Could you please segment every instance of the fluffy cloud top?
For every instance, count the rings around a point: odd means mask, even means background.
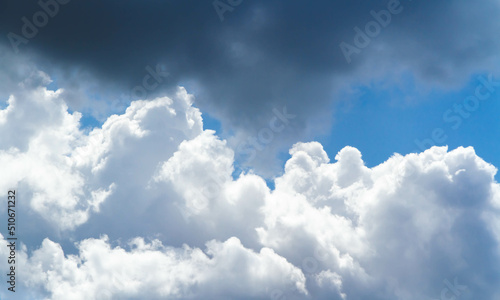
[[[33,291],[47,291],[52,299],[180,299],[205,298],[232,299],[244,295],[247,299],[264,298],[267,291],[278,289],[291,289],[305,295],[305,277],[300,269],[292,265],[269,248],[264,248],[258,253],[245,248],[237,238],[231,238],[224,242],[208,241],[205,251],[195,248],[191,248],[186,245],[182,248],[165,247],[157,239],[148,244],[141,238],[130,240],[129,251],[119,247],[112,248],[106,236],[99,239],[87,239],[78,243],[79,255],[66,255],[60,245],[48,239],[44,240],[40,248],[34,251],[28,259],[24,253],[18,268],[29,292],[21,293],[39,299]],[[6,256],[7,243],[2,241],[1,255]]]
[[[375,168],[365,167],[359,150],[349,147],[342,149],[332,162],[318,142],[294,144],[282,174],[275,179],[275,189],[269,189],[264,179],[250,172],[233,177],[235,152],[212,131],[203,130],[201,114],[192,104],[192,97],[181,87],[174,96],[133,102],[123,114],[110,116],[102,127],[86,132],[80,128],[80,113],[69,113],[60,92],[37,87],[11,96],[7,106],[0,111],[0,128],[7,138],[0,141],[0,190],[18,186],[21,201],[20,214],[23,226],[30,228],[19,251],[19,294],[27,299],[406,299],[497,299],[500,295],[498,284],[500,277],[500,186],[494,179],[496,168],[479,158],[472,148],[460,148],[450,151],[445,147],[435,147],[421,153],[404,156],[396,154]],[[6,273],[8,250],[3,238],[0,247],[0,271]],[[0,294],[2,299],[7,296],[4,282]],[[40,244],[34,236],[46,237]]]

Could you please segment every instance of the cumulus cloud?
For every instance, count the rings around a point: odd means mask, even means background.
[[[15,92],[0,113],[0,126],[9,138],[0,140],[0,189],[19,187],[21,216],[27,216],[21,224],[30,230],[22,241],[26,245],[19,248],[19,291],[28,299],[206,299],[436,299],[460,295],[459,299],[494,299],[499,297],[500,187],[494,178],[497,169],[478,157],[472,148],[434,147],[424,152],[403,156],[396,153],[385,162],[372,168],[365,167],[360,150],[345,146],[332,162],[320,143],[314,142],[294,144],[281,176],[275,177],[275,187],[270,189],[263,178],[251,172],[236,174],[233,150],[211,130],[204,130],[201,112],[193,106],[193,97],[182,87],[173,96],[133,102],[122,114],[110,116],[103,125],[88,132],[81,129],[79,112],[70,113],[60,91],[52,91],[43,86],[44,73],[34,73],[38,87],[27,85],[24,92]],[[7,241],[3,238],[0,247],[0,271],[6,272]],[[33,236],[46,237],[43,241]]]
[[[146,149],[159,155],[167,155],[175,150],[177,144],[200,133],[202,129],[200,112],[191,106],[191,96],[182,89],[176,94],[175,103],[170,97],[159,98],[154,101],[137,101],[130,105],[124,114],[110,116],[101,128],[97,128],[86,134],[80,127],[81,114],[77,112],[69,113],[67,105],[61,96],[62,90],[53,91],[40,84],[33,89],[26,85],[23,92],[16,92],[10,96],[6,107],[0,111],[0,130],[5,133],[0,143],[0,160],[4,170],[1,175],[0,185],[5,189],[18,185],[26,186],[26,198],[30,200],[30,208],[47,218],[61,229],[72,229],[88,220],[90,211],[99,211],[100,204],[113,193],[116,184],[123,184],[133,176],[141,175],[141,168],[155,168],[159,160],[152,160],[145,152],[141,161],[135,157],[139,148],[147,148],[152,140],[156,140],[155,147]],[[48,76],[40,71],[27,79],[32,81]],[[122,160],[129,161],[129,166],[112,169],[117,165],[121,165]],[[180,115],[176,110],[183,110]],[[159,152],[157,147],[164,147]],[[128,169],[128,174],[123,170]]]
[[[276,180],[276,188],[265,205],[266,215],[265,226],[258,229],[262,243],[273,248],[293,263],[311,271],[311,277],[320,283],[328,272],[334,272],[333,278],[341,282],[341,291],[353,299],[430,299],[439,298],[443,289],[448,288],[442,281],[457,278],[460,285],[466,285],[468,290],[460,291],[462,299],[484,298],[493,300],[499,293],[494,283],[500,274],[497,266],[487,262],[499,260],[498,234],[491,230],[491,214],[498,216],[498,185],[494,180],[495,168],[477,157],[472,148],[461,148],[448,152],[446,147],[435,147],[422,153],[403,156],[395,155],[384,163],[371,169],[364,167],[359,151],[347,146],[336,156],[337,162],[332,164],[325,160],[326,155],[318,143],[298,144],[291,150],[292,158],[287,162],[285,174]],[[312,288],[321,294],[322,290],[319,285]]]
[[[204,251],[198,248],[192,248],[186,245],[181,248],[165,247],[158,239],[147,243],[141,237],[131,240],[127,249],[111,246],[107,237],[103,236],[99,239],[87,239],[79,242],[77,246],[79,251],[78,255],[66,255],[60,245],[48,239],[44,240],[40,248],[36,249],[28,259],[24,251],[19,254],[24,258],[19,265],[19,270],[27,289],[41,291],[33,299],[39,299],[44,294],[49,295],[50,299],[166,299],[200,299],[204,298],[231,299],[242,296],[246,299],[265,299],[267,291],[278,289],[292,290],[305,295],[305,277],[300,269],[292,265],[269,248],[263,248],[257,253],[244,247],[236,237],[223,242],[213,240],[208,242]],[[0,256],[5,259],[8,250],[6,241],[2,241]],[[23,289],[17,290],[23,295],[31,295]]]
[[[68,113],[66,104],[60,97],[60,91],[51,91],[43,87],[37,87],[33,89],[26,88],[25,92],[12,94],[7,102],[7,107],[0,112],[0,129],[3,133],[3,138],[0,144],[0,162],[5,171],[1,174],[0,185],[3,189],[26,184],[31,192],[30,199],[30,205],[33,210],[47,217],[55,216],[62,228],[71,228],[85,221],[89,210],[98,209],[99,203],[108,195],[109,189],[93,189],[87,185],[81,173],[72,166],[71,159],[68,157],[81,142],[82,134],[79,129],[80,113]],[[84,208],[79,207],[84,203]]]

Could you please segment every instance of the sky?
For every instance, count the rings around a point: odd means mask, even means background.
[[[184,0],[112,1],[43,0],[37,1],[5,1],[0,6],[0,194],[4,195],[0,210],[0,299],[76,300],[81,299],[403,299],[500,299],[500,188],[497,171],[500,164],[500,75],[499,2],[393,0],[371,1]],[[8,225],[8,191],[16,191],[14,251]]]

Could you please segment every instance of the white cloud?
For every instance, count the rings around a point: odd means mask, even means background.
[[[201,114],[192,104],[192,97],[181,87],[175,96],[133,102],[123,114],[110,116],[102,126],[86,133],[80,129],[80,113],[69,113],[60,91],[50,91],[42,86],[14,93],[6,108],[0,111],[0,128],[7,138],[0,141],[0,189],[20,187],[22,215],[39,217],[26,222],[32,235],[47,235],[40,247],[28,239],[26,249],[21,250],[20,280],[28,298],[67,299],[117,299],[162,298],[199,299],[203,298],[256,299],[437,299],[447,286],[442,281],[456,279],[468,289],[460,291],[460,299],[494,299],[498,297],[500,224],[500,186],[494,180],[496,168],[480,159],[471,148],[460,148],[450,151],[445,147],[435,147],[422,153],[403,156],[396,154],[375,168],[366,167],[357,148],[345,147],[331,161],[319,143],[298,143],[292,147],[282,175],[276,178],[274,191],[268,188],[263,178],[251,173],[233,179],[234,151],[212,131],[203,130]],[[6,245],[0,247],[1,271],[6,271]],[[63,231],[60,235],[42,230],[47,223]],[[79,241],[75,253],[71,253],[71,241]],[[131,246],[118,246],[131,240]],[[94,238],[103,234],[110,237]]]
[[[307,286],[321,295],[324,272],[334,272],[337,285],[350,299],[426,299],[439,298],[445,279],[459,278],[459,282],[468,286],[468,293],[463,293],[461,299],[493,299],[497,290],[495,282],[499,277],[498,269],[487,262],[499,260],[498,235],[490,230],[491,220],[498,218],[498,185],[494,180],[495,168],[477,157],[472,148],[461,148],[448,152],[446,147],[435,147],[422,153],[405,156],[395,155],[384,163],[371,169],[363,165],[359,151],[351,147],[343,148],[335,158],[339,161],[331,165],[321,152],[321,145],[312,142],[306,146],[299,143],[291,151],[292,157],[285,166],[286,173],[276,180],[276,186],[264,208],[266,216],[265,226],[258,229],[262,244],[273,248],[296,265],[308,268],[318,281],[318,286]],[[317,248],[324,254],[318,255]]]
[[[45,291],[38,294],[48,294],[50,298],[55,300],[80,299],[205,299],[233,299],[242,295],[254,299],[265,299],[268,291],[279,289],[294,290],[301,294],[305,294],[305,277],[301,271],[268,248],[263,248],[257,253],[244,247],[237,238],[231,238],[224,242],[212,241],[207,242],[205,251],[185,245],[181,248],[164,247],[158,239],[147,243],[140,237],[131,241],[128,250],[120,247],[112,247],[105,235],[99,239],[85,239],[77,245],[79,251],[78,255],[66,255],[60,245],[48,239],[44,240],[40,248],[34,251],[28,260],[20,260],[18,277],[24,281],[27,289]],[[7,255],[7,243],[2,241],[0,256],[5,259]],[[28,294],[19,287],[17,291],[24,295]],[[20,255],[27,258],[23,250]]]
[[[41,87],[14,94],[9,99],[7,107],[0,112],[0,130],[3,134],[0,143],[0,163],[4,171],[0,173],[0,187],[4,190],[24,184],[28,185],[31,192],[30,208],[48,218],[55,217],[62,228],[70,228],[85,221],[87,217],[88,207],[79,210],[78,206],[83,202],[93,206],[97,198],[90,196],[93,192],[98,192],[85,185],[85,179],[79,171],[72,168],[69,155],[82,140],[82,135],[78,128],[81,115],[77,113],[71,114],[67,112],[67,107],[60,97],[60,91],[50,91]]]
[[[5,171],[0,173],[0,187],[4,189],[26,184],[26,198],[30,199],[30,208],[61,229],[73,229],[87,221],[91,212],[99,210],[99,206],[111,195],[118,184],[124,185],[141,174],[141,164],[145,167],[153,167],[166,155],[173,153],[180,142],[195,136],[202,132],[201,113],[195,108],[191,107],[191,97],[181,88],[173,100],[166,97],[150,101],[134,101],[123,115],[113,115],[99,128],[95,129],[87,135],[79,128],[81,115],[77,112],[70,114],[64,100],[60,98],[62,90],[51,91],[42,86],[21,92],[17,92],[10,97],[6,108],[0,111],[0,131],[5,133],[0,141],[0,163]],[[136,154],[143,154],[140,149],[150,147],[155,156],[138,158]],[[129,165],[128,172],[130,176],[122,172],[128,167],[122,165],[125,160]],[[46,76],[46,74],[34,72],[32,77]],[[105,181],[98,177],[108,177]],[[123,167],[114,169],[117,164]]]

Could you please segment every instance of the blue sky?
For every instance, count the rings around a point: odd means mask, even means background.
[[[391,91],[365,87],[356,88],[362,95],[354,99],[349,99],[338,104],[337,111],[334,115],[334,123],[329,134],[318,139],[324,146],[328,153],[334,154],[346,145],[350,145],[359,148],[367,165],[372,167],[381,163],[394,153],[405,154],[419,152],[428,148],[433,144],[437,146],[448,146],[450,150],[461,146],[465,147],[473,146],[477,153],[487,161],[495,165],[499,165],[500,159],[498,155],[500,146],[496,138],[500,133],[499,121],[497,117],[500,112],[500,101],[498,91],[493,92],[488,99],[480,101],[477,110],[470,112],[468,117],[461,117],[462,123],[454,130],[455,121],[445,121],[442,114],[453,108],[453,104],[462,104],[464,99],[474,94],[475,88],[480,83],[476,76],[472,76],[465,86],[451,92],[444,89],[437,89],[426,95],[420,96],[409,102],[399,100],[408,97],[415,97],[414,93],[406,93],[402,92],[395,96],[391,95]],[[444,131],[443,139],[433,140],[432,133],[437,127]],[[410,85],[414,84],[412,80],[408,80]],[[452,116],[459,116],[456,112]]]

